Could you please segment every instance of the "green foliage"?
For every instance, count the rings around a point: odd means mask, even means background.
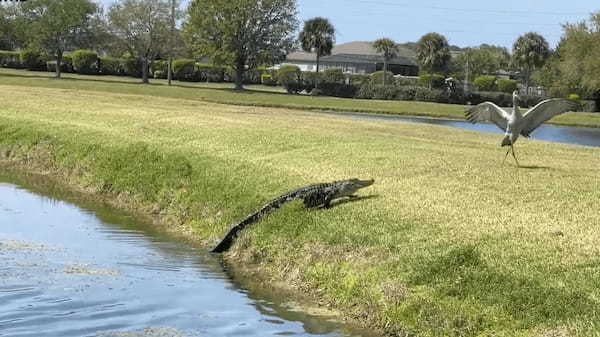
[[[123,71],[123,67],[124,61],[118,58],[108,57],[100,57],[98,62],[99,66],[99,73],[103,75],[122,75]]]
[[[518,89],[517,81],[508,79],[498,79],[497,82],[497,90],[504,93],[511,93]]]
[[[332,83],[345,84],[345,81],[346,77],[342,69],[338,68],[331,68],[325,70],[322,75],[322,80],[323,82]]]
[[[433,73],[444,73],[447,71],[451,56],[447,40],[443,35],[436,33],[428,33],[420,38],[420,39],[417,43],[417,59],[423,71]]]
[[[499,92],[492,92],[480,91],[471,95],[470,100],[472,104],[477,104],[488,101],[492,102],[501,107],[508,107],[512,106],[513,101],[512,99],[512,95],[510,94]],[[523,98],[523,95],[520,97]]]
[[[497,87],[496,80],[497,82],[497,80],[496,76],[487,75],[483,75],[478,77],[473,81],[473,83],[477,88],[480,91],[496,91]]]
[[[97,74],[99,69],[98,64],[99,59],[97,53],[93,51],[89,50],[76,50],[72,55],[73,68],[77,73],[84,74]]]
[[[512,64],[523,72],[525,79],[525,86],[529,88],[529,82],[534,70],[541,68],[550,56],[550,49],[547,41],[540,35],[532,32],[531,32],[523,35],[518,38],[513,45],[513,51]]]
[[[382,85],[385,83],[394,83],[394,76],[392,72],[376,71],[378,72],[375,72],[370,75],[371,79],[371,82],[375,85]]]
[[[23,19],[27,28],[27,39],[30,45],[44,50],[50,55],[62,55],[67,46],[67,42],[74,42],[76,37],[74,32],[80,30],[97,10],[97,5],[90,0],[63,0],[59,1],[51,0],[29,0],[21,5],[21,10]]]
[[[507,70],[510,63],[510,55],[507,49],[503,47],[484,44],[475,48],[470,48],[457,55],[452,61],[452,73],[465,77],[467,63],[468,62],[470,78],[475,78],[482,75],[492,75],[497,73],[501,70]]]
[[[281,85],[286,86],[290,84],[296,84],[302,82],[302,76],[301,78],[302,73],[299,67],[292,65],[284,65],[277,71],[278,83]]]
[[[125,53],[121,59],[121,67],[126,75],[139,78],[142,77],[142,73],[143,63],[141,59],[133,56],[129,53]]]
[[[293,34],[297,27],[296,10],[296,0],[255,1],[235,0],[193,0],[188,7],[188,15],[189,19],[185,27],[185,38],[188,46],[199,56],[206,56],[212,59],[215,64],[221,64],[230,66],[236,70],[236,89],[242,89],[245,69],[255,69],[260,66],[274,64],[283,59],[287,53],[293,49],[295,40]]]
[[[168,61],[164,60],[157,60],[153,62],[152,62],[150,66],[150,70],[151,72],[154,76],[154,78],[166,78],[168,71]],[[156,77],[156,72],[158,71],[162,72],[161,77]]]
[[[401,77],[397,77],[395,81],[395,84],[399,86],[416,86],[420,85],[420,76],[419,78],[413,77],[405,77],[399,76]]]
[[[217,83],[225,81],[224,80],[225,69],[222,67],[209,64],[196,64],[199,80],[203,82],[213,82]]]
[[[272,86],[276,86],[277,84],[277,82],[274,78],[273,80],[273,76],[270,74],[269,74],[266,73],[261,75],[261,82],[263,85]]]
[[[408,101],[416,100],[415,99],[416,93],[417,91],[418,86],[400,86],[399,85],[398,90],[396,97],[397,100]]]
[[[173,74],[175,79],[182,81],[199,81],[200,79],[198,74],[196,70],[196,61],[192,59],[178,59],[173,61]]]
[[[315,87],[316,83],[320,83],[323,82],[323,72],[315,73],[317,72],[315,72],[306,71],[301,73],[301,78],[305,85],[311,89]]]
[[[20,53],[20,62],[26,69],[30,70],[45,71],[46,69],[46,64],[47,56],[39,51],[37,50],[30,49],[26,50],[22,50]]]
[[[335,29],[327,18],[317,17],[305,21],[303,29],[299,35],[299,39],[302,49],[306,52],[316,53],[320,59],[320,57],[330,55],[335,43]]]
[[[13,68],[18,69],[23,67],[21,62],[20,53],[21,52],[13,51],[0,51],[0,67],[11,68]]]
[[[384,62],[384,66],[383,71],[388,71],[388,63],[397,56],[399,52],[399,48],[397,44],[392,40],[388,38],[382,38],[377,40],[373,42],[373,47],[383,58]],[[382,77],[383,83],[384,86],[390,83],[395,83],[392,81],[388,82],[388,77]]]
[[[443,88],[445,84],[445,78],[443,75],[439,74],[421,73],[419,77],[419,84],[426,87],[431,89],[438,88]]]
[[[320,90],[321,94],[327,96],[339,97],[346,98],[353,98],[356,94],[358,90],[357,86],[351,85],[347,85],[343,83],[325,82],[319,84],[318,90]]]
[[[435,89],[431,89],[423,87],[417,87],[415,90],[414,100],[419,101],[427,102],[446,103],[448,102],[448,96],[445,90]]]
[[[577,101],[581,99],[579,95],[577,94],[571,93],[573,94],[569,94],[568,97],[568,99],[572,100],[576,100]]]
[[[72,55],[70,54],[64,54],[62,58],[61,65],[61,72],[69,73],[73,73],[74,72]],[[47,61],[47,71],[52,72],[56,72],[55,66],[56,68],[57,61]]]
[[[355,86],[360,87],[364,84],[370,81],[371,79],[370,75],[362,74],[353,74],[349,75],[350,80],[350,84],[354,85]]]

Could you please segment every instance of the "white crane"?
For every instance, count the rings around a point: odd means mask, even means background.
[[[520,134],[527,137],[538,127],[543,123],[558,115],[568,111],[573,111],[578,105],[576,101],[565,99],[549,99],[541,102],[522,115],[519,110],[518,105],[520,98],[517,91],[513,91],[513,106],[512,113],[509,113],[492,102],[485,102],[467,110],[466,115],[467,119],[473,123],[484,121],[492,122],[504,131],[505,135],[500,146],[510,146],[504,158],[504,162],[511,151],[517,165],[519,164],[515,154],[513,145],[517,140]]]

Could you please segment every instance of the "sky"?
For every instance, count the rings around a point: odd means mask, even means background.
[[[300,23],[300,30],[303,21],[316,16],[322,16],[328,18],[337,30],[337,43],[356,41],[372,41],[381,37],[388,37],[400,43],[407,42],[415,42],[423,35],[430,32],[442,33],[451,44],[462,47],[475,46],[485,43],[503,46],[511,49],[514,42],[520,35],[531,31],[539,33],[547,39],[551,47],[555,47],[562,34],[562,23],[575,23],[587,20],[592,12],[600,11],[600,0],[503,0],[499,1],[481,0],[339,0],[297,0]],[[99,0],[106,6],[115,0]]]

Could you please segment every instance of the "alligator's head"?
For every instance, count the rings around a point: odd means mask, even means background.
[[[374,179],[366,180],[360,180],[355,178],[349,180],[338,182],[341,184],[339,194],[338,192],[338,197],[344,196],[348,196],[352,195],[357,191],[362,188],[368,187],[374,183]]]

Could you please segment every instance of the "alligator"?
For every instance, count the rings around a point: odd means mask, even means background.
[[[355,178],[347,180],[337,181],[330,183],[324,183],[312,185],[291,191],[282,195],[266,204],[259,210],[232,227],[221,242],[210,252],[215,253],[221,253],[227,251],[233,244],[240,231],[249,225],[257,222],[264,217],[283,206],[284,204],[297,199],[302,199],[306,208],[318,208],[316,207],[330,208],[333,200],[346,197],[351,198],[356,198],[354,193],[360,189],[372,185],[375,180],[360,180]]]

